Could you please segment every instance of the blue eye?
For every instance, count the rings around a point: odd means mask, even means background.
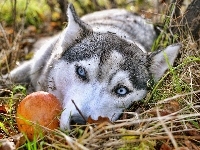
[[[79,67],[77,71],[78,73],[78,75],[82,76],[86,76],[85,71],[82,67]]]
[[[128,88],[124,86],[121,86],[115,89],[115,93],[119,96],[124,96],[129,93],[129,92]]]
[[[86,72],[84,68],[79,66],[77,67],[76,68],[76,72],[79,77],[84,80],[88,79],[86,77]]]

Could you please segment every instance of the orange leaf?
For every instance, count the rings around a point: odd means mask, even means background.
[[[99,116],[97,120],[92,119],[91,116],[89,116],[87,122],[90,124],[100,124],[106,122],[111,123],[111,122],[108,117],[103,117]]]
[[[8,111],[7,112],[8,108],[6,105],[0,105],[0,113],[2,113],[6,114]]]
[[[172,149],[168,144],[164,143],[163,143],[160,148],[160,150],[171,150]]]

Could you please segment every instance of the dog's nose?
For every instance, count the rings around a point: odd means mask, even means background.
[[[85,125],[86,123],[85,117],[84,119],[82,116],[78,115],[72,115],[70,121],[70,127],[72,130],[75,126],[76,125]]]

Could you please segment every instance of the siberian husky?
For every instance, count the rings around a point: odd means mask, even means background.
[[[55,95],[62,102],[63,110],[60,120],[60,125],[61,129],[70,129],[71,125],[76,124],[85,124],[85,120],[89,117],[96,119],[100,116],[107,117],[112,121],[117,120],[121,113],[134,102],[144,98],[148,92],[149,86],[152,81],[158,81],[163,75],[170,65],[172,65],[177,55],[180,48],[180,44],[174,44],[167,47],[163,50],[159,50],[151,53],[150,49],[156,37],[156,33],[152,24],[148,23],[145,19],[137,15],[122,9],[115,9],[96,12],[84,16],[80,19],[77,15],[72,4],[69,4],[67,13],[68,15],[68,26],[57,36],[42,46],[31,60],[11,71],[10,76],[11,80],[16,83],[29,83],[32,87],[34,91],[46,91]],[[83,116],[80,115],[75,106],[76,105]]]

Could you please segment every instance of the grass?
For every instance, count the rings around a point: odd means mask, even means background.
[[[6,22],[7,25],[12,25],[14,21],[15,22],[18,24],[24,20],[25,18],[25,23],[26,25],[29,24],[37,26],[37,27],[45,20],[46,16],[49,16],[50,14],[50,9],[49,7],[44,0],[40,1],[34,0],[35,1],[29,0],[19,0],[15,1],[3,0],[0,3],[0,21],[2,22]]]
[[[48,130],[47,134],[43,137],[29,141],[25,136],[21,136],[17,128],[15,118],[15,112],[17,105],[26,95],[26,90],[24,87],[20,86],[5,85],[1,87],[0,92],[1,97],[0,98],[1,103],[0,108],[0,135],[1,139],[11,138],[15,139],[17,134],[19,138],[15,144],[20,149],[27,149],[29,150],[44,149],[106,149],[133,150],[160,149],[161,146],[164,149],[176,149],[185,148],[198,150],[200,147],[200,109],[199,102],[200,84],[199,80],[200,74],[200,53],[195,45],[197,44],[189,33],[186,38],[171,36],[167,30],[171,24],[170,23],[171,16],[169,15],[166,20],[164,28],[155,43],[152,49],[154,50],[170,44],[179,39],[182,44],[181,55],[176,61],[175,67],[170,66],[169,70],[158,83],[155,84],[151,91],[143,101],[143,102],[138,109],[142,112],[138,114],[134,112],[126,112],[129,117],[117,121],[113,124],[107,123],[96,125],[87,124],[84,130],[79,126],[71,131],[53,130],[55,131]],[[187,31],[183,31],[182,35],[185,35]]]

